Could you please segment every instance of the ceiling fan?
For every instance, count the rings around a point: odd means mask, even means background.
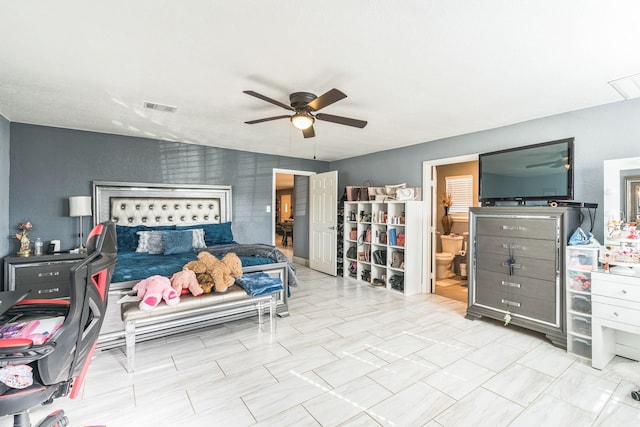
[[[322,113],[315,113],[319,110],[347,97],[347,95],[337,89],[332,89],[318,97],[312,93],[304,92],[295,92],[289,95],[290,102],[290,106],[256,92],[248,90],[242,92],[294,112],[294,115],[282,115],[244,122],[248,124],[253,124],[286,118],[289,118],[291,122],[294,126],[302,131],[305,138],[310,138],[316,136],[313,126],[315,119],[359,128],[363,128],[367,125],[367,121]]]
[[[533,168],[538,167],[547,166],[551,168],[556,168],[563,167],[568,168],[569,166],[567,162],[568,162],[568,156],[567,158],[566,156],[559,159],[553,161],[545,162],[534,164],[526,165],[526,168]]]

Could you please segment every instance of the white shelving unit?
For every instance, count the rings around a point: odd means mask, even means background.
[[[598,267],[598,259],[599,247],[573,246],[567,246],[566,251],[567,256],[566,269],[566,295],[567,351],[582,358],[591,359],[592,355],[592,302],[591,298],[592,274]]]
[[[350,277],[401,292],[408,296],[420,293],[422,289],[422,205],[422,201],[387,201],[383,202],[369,201],[344,202],[344,277]]]

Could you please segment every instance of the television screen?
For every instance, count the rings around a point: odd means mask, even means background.
[[[569,200],[573,198],[573,138],[559,140],[505,150],[479,154],[479,200],[484,204],[491,204],[496,201],[556,200]]]

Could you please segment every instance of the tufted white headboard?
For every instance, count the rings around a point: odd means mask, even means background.
[[[160,225],[183,224],[219,223],[231,221],[231,186],[186,185],[156,184],[94,181],[93,185],[94,225],[107,220],[113,221],[118,225],[132,226],[139,225],[155,226]]]

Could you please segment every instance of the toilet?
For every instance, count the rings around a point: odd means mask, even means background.
[[[455,255],[459,254],[462,249],[464,237],[460,235],[452,234],[454,235],[441,235],[442,250],[443,251],[435,254],[436,262],[436,279],[446,279],[455,276],[455,275],[451,268]]]

